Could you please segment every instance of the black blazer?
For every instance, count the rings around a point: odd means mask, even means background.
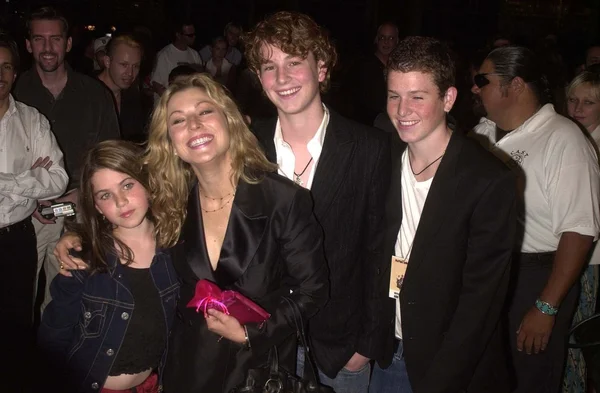
[[[234,200],[217,268],[213,271],[207,254],[197,187],[191,191],[186,217],[179,243],[172,250],[172,258],[181,283],[180,297],[170,339],[164,377],[164,388],[167,393],[203,392],[207,393],[228,392],[242,382],[247,370],[266,362],[269,349],[274,345],[278,346],[280,363],[293,372],[296,358],[296,332],[291,310],[281,297],[285,295],[295,300],[301,309],[304,318],[309,318],[326,302],[328,290],[328,274],[322,246],[322,232],[312,213],[313,205],[308,192],[275,173],[268,173],[259,184],[249,184],[240,179]],[[194,295],[195,285],[199,279],[209,279],[224,289],[233,289],[242,293],[271,313],[270,319],[261,326],[246,324],[252,350],[243,350],[240,346],[209,331],[202,313],[185,306]]]
[[[389,136],[379,130],[350,121],[330,109],[330,117],[323,144],[323,148],[316,170],[311,190],[314,202],[314,213],[323,229],[325,254],[330,271],[330,302],[309,321],[309,335],[315,359],[320,369],[333,379],[356,351],[372,359],[381,356],[384,342],[381,334],[377,334],[386,323],[383,318],[383,307],[387,293],[379,285],[381,271],[380,267],[383,236],[383,219],[385,198],[390,174]],[[273,138],[277,119],[253,122],[253,130],[264,147],[269,160],[277,162]]]
[[[508,372],[505,359],[500,320],[508,286],[511,254],[513,248],[516,225],[515,197],[516,193],[516,181],[511,171],[474,141],[454,132],[432,183],[417,230],[400,297],[404,354],[409,379],[414,393],[508,392]],[[386,281],[381,284],[389,287],[390,262],[402,220],[401,173],[402,147],[396,134],[392,148],[392,173],[390,189],[386,204],[386,227],[384,259],[386,263]],[[387,353],[379,361],[384,368],[390,365],[394,349],[395,300],[388,299]]]

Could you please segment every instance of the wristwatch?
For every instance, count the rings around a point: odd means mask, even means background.
[[[535,301],[535,305],[538,310],[544,314],[551,316],[555,316],[558,312],[558,308],[553,306],[547,302],[538,299]]]

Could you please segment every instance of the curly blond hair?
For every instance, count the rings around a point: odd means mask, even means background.
[[[320,91],[324,93],[328,90],[330,82],[330,74],[337,60],[337,55],[335,47],[332,43],[326,31],[307,15],[296,12],[281,11],[272,15],[257,24],[254,29],[243,36],[243,40],[245,47],[245,55],[250,68],[255,74],[260,75],[260,68],[268,59],[263,56],[262,49],[264,44],[272,45],[289,55],[298,56],[304,60],[311,51],[317,62],[322,61],[327,70],[325,79],[320,84]]]
[[[149,130],[149,136],[146,154],[146,161],[149,173],[149,184],[152,195],[152,203],[158,215],[165,216],[157,219],[159,236],[164,236],[160,241],[173,246],[178,239],[187,211],[187,201],[195,176],[190,165],[176,156],[168,133],[167,118],[167,106],[170,100],[175,94],[188,89],[197,88],[202,90],[222,112],[226,120],[230,138],[229,150],[232,162],[232,181],[235,185],[240,178],[247,183],[259,183],[265,172],[275,172],[278,166],[269,162],[260,148],[257,139],[251,132],[238,108],[224,87],[205,74],[195,74],[190,76],[177,78],[164,92],[152,115]]]

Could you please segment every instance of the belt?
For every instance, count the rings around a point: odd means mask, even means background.
[[[552,252],[532,253],[513,253],[513,262],[518,266],[534,266],[547,267],[552,266],[556,252]]]
[[[25,219],[16,223],[0,228],[0,236],[5,235],[11,232],[11,231],[26,230],[31,222],[31,220],[29,217]]]

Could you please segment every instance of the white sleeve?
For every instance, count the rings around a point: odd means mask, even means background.
[[[67,173],[64,168],[63,155],[50,128],[48,120],[41,114],[36,112],[36,114],[30,117],[30,123],[25,125],[31,130],[32,147],[34,159],[48,157],[53,163],[49,169],[39,167],[32,170],[29,169],[17,174],[7,173],[0,173],[0,194],[6,195],[12,197],[16,196],[24,198],[40,200],[51,199],[61,196],[66,190],[68,179]]]
[[[164,49],[158,53],[155,66],[151,76],[151,81],[159,84],[163,86],[163,87],[167,87],[168,83],[168,74],[171,70],[167,70],[167,62],[166,55]]]
[[[549,151],[549,155],[545,160],[545,171],[548,200],[552,217],[552,224],[555,235],[559,236],[565,232],[575,232],[583,235],[592,236],[597,240],[600,229],[600,171],[594,150],[583,135],[576,135],[577,138],[562,138]],[[566,133],[572,130],[560,130]]]

